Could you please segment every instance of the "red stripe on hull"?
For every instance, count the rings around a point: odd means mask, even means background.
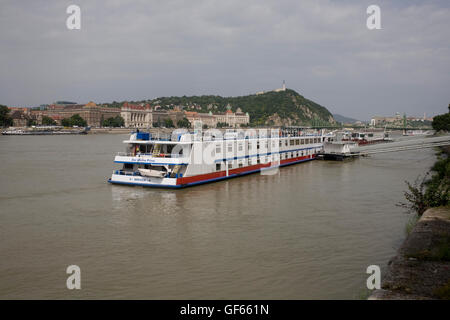
[[[210,180],[225,177],[227,178],[226,171],[220,171],[216,172],[186,177],[178,178],[177,181],[177,185],[183,185],[197,182]],[[267,163],[265,164],[260,164],[248,166],[240,168],[230,169],[228,172],[228,176],[254,171],[264,168],[270,167],[272,163]],[[309,155],[305,156],[297,157],[280,161],[280,165],[285,165],[294,162],[303,160],[314,159],[316,155]]]

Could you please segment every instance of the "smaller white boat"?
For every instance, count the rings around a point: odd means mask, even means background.
[[[149,169],[139,168],[138,169],[139,173],[143,176],[150,177],[156,177],[160,178],[164,177],[167,173],[166,171]]]
[[[403,136],[418,136],[431,135],[432,133],[431,131],[423,130],[409,130],[405,132],[404,131]]]

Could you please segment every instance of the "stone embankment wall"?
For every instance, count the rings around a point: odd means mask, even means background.
[[[387,273],[382,278],[382,282],[381,289],[374,292],[368,299],[450,299],[450,207],[441,207],[428,209],[419,220],[412,231],[403,244],[398,253],[389,263]]]

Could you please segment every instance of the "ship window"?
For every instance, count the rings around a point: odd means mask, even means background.
[[[124,169],[132,169],[133,168],[133,164],[129,163],[125,163],[124,165]]]
[[[285,146],[288,146],[288,142],[286,138],[285,142]]]
[[[290,140],[290,145],[293,146],[294,144],[294,140]]]
[[[243,163],[241,162],[240,161],[238,165],[240,169],[242,166],[243,168]]]
[[[301,143],[302,145],[305,144],[305,140],[303,139],[301,139]]]
[[[233,146],[231,142],[229,145],[228,143],[228,152],[232,152],[233,148]]]
[[[231,169],[232,169],[232,162],[229,162],[228,164],[228,168]]]
[[[282,145],[282,140],[279,140],[279,147],[283,146]]]
[[[298,145],[299,145],[300,141],[299,139],[294,140],[296,141],[295,144]]]
[[[238,151],[243,151],[243,145],[244,144],[240,143],[238,145]]]
[[[219,144],[217,145],[216,146],[216,153],[221,153],[221,145]]]
[[[259,157],[257,159],[257,164],[260,164],[261,161]]]
[[[216,171],[220,171],[221,169],[221,164],[220,163],[216,163]]]

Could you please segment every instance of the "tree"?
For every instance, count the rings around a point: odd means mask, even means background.
[[[172,119],[168,118],[169,119],[165,119],[164,122],[164,126],[167,128],[171,128],[175,127],[173,122]]]
[[[9,114],[9,110],[7,106],[1,105],[0,106],[0,126],[3,127],[7,127],[12,125],[13,123],[11,116]]]
[[[87,122],[78,114],[74,114],[69,118],[64,118],[61,123],[62,123],[62,125],[67,127],[76,126],[82,127],[87,126]]]
[[[43,116],[42,119],[42,125],[47,125],[51,126],[52,125],[56,125],[56,121],[51,118],[47,116]]]
[[[444,131],[450,131],[450,112],[448,113],[436,116],[433,119],[432,126],[434,130],[439,131],[443,130]]]
[[[120,127],[124,126],[124,119],[119,115],[118,115],[115,117],[109,118],[102,121],[102,126],[107,127]]]
[[[187,118],[183,118],[183,119],[178,121],[177,123],[177,127],[184,128],[190,128],[191,126],[191,124]]]

